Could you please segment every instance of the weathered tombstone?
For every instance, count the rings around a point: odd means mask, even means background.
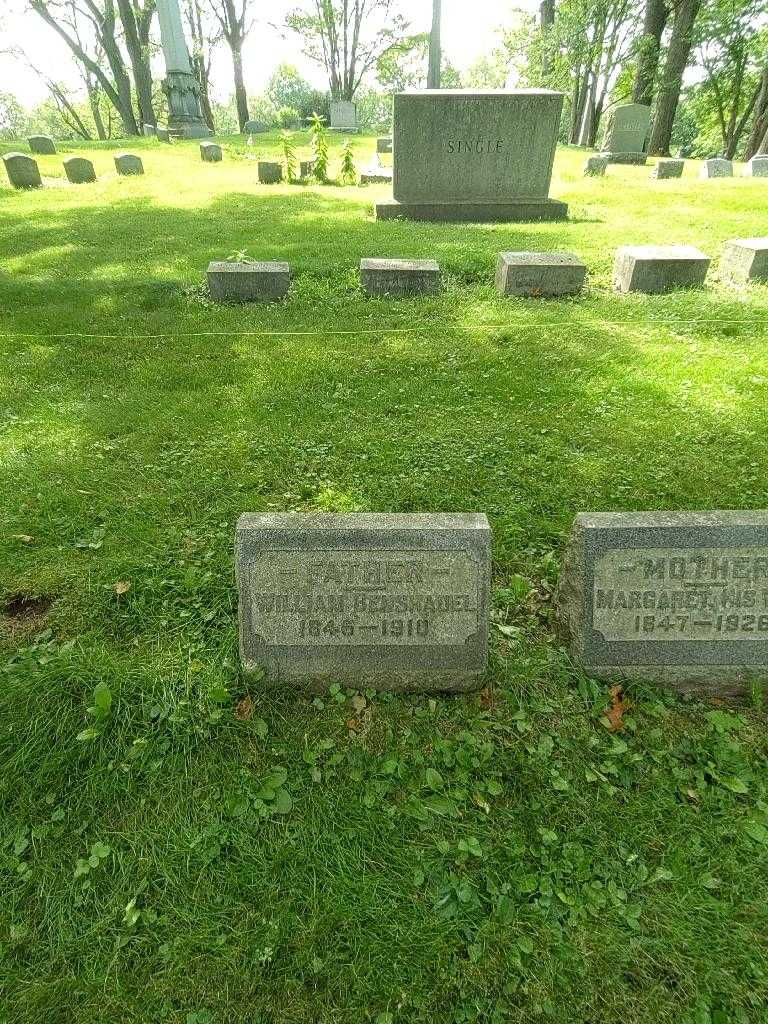
[[[16,188],[35,188],[42,187],[42,180],[37,162],[31,157],[26,154],[15,152],[11,152],[3,155],[2,159],[11,185]]]
[[[583,172],[585,176],[604,176],[608,165],[608,157],[604,154],[594,155],[588,157],[585,162]]]
[[[258,161],[258,179],[261,184],[272,184],[281,182],[283,179],[283,167],[280,162]]]
[[[202,161],[207,162],[221,162],[223,158],[222,146],[212,142],[200,142],[200,153]]]
[[[332,100],[330,104],[330,129],[335,130],[349,132],[355,132],[358,130],[357,119],[357,110],[356,105],[353,101],[341,100]]]
[[[31,152],[40,155],[56,155],[57,149],[54,141],[51,137],[44,135],[35,135],[28,138],[28,142]]]
[[[248,120],[243,127],[243,134],[248,135],[259,134],[268,132],[270,129],[268,125],[262,122],[255,120]]]
[[[650,129],[651,109],[648,105],[631,103],[615,107],[609,113],[603,138],[602,149],[610,163],[618,163],[644,165],[647,159],[646,144]]]
[[[285,296],[290,286],[290,268],[288,263],[275,261],[259,262],[214,261],[209,264],[207,275],[209,290],[212,298],[217,301],[240,302],[264,302],[277,301]]]
[[[157,137],[157,126],[152,124],[144,123],[143,126],[143,135],[146,137]]]
[[[89,159],[73,156],[65,159],[63,163],[67,179],[74,184],[91,183],[96,181],[96,176],[93,163]]]
[[[391,168],[379,166],[366,169],[361,172],[360,181],[362,185],[381,183],[392,183],[393,179],[393,172]]]
[[[568,205],[548,198],[563,98],[562,92],[533,90],[421,90],[396,94],[394,101],[394,148],[393,200],[376,203],[376,214],[379,219],[407,218],[415,220],[453,222],[499,222],[566,219]]]
[[[156,127],[156,136],[160,142],[170,143],[171,139],[169,130],[167,126],[158,124]]]
[[[312,177],[314,173],[316,164],[315,158],[300,161],[300,168],[299,175],[301,179],[306,179]]]
[[[360,280],[363,291],[370,296],[392,295],[433,294],[439,292],[441,285],[441,272],[438,263],[432,260],[366,259],[360,261]]]
[[[744,172],[745,176],[754,177],[768,177],[768,154],[759,154],[754,156],[746,163]]]
[[[683,159],[671,158],[659,159],[651,173],[651,177],[661,180],[682,177],[685,162]]]
[[[648,680],[680,690],[728,694],[743,692],[751,682],[768,680],[768,511],[704,511],[581,514],[575,520],[556,597],[558,625],[574,659],[594,678],[623,678]]]
[[[134,154],[124,153],[119,153],[114,156],[114,162],[118,174],[123,176],[140,175],[144,175],[144,170],[143,163],[140,157]]]
[[[621,292],[637,291],[652,294],[658,294],[670,291],[676,288],[693,287],[703,285],[711,259],[692,245],[671,245],[666,246],[626,246],[618,248],[614,268],[614,287]]]
[[[703,162],[701,167],[700,176],[703,179],[707,179],[733,176],[733,165],[732,161],[722,158],[711,158]]]
[[[393,151],[393,140],[391,136],[381,137],[377,138],[377,154],[391,154]]]
[[[239,592],[240,651],[245,672],[264,669],[271,680],[319,688],[335,681],[359,688],[413,691],[462,691],[480,687],[487,664],[491,536],[487,518],[481,514],[360,514],[267,514],[242,516],[237,525],[236,564]]]
[[[720,265],[723,275],[736,281],[745,282],[752,280],[768,281],[768,237],[734,239],[727,242]]]
[[[577,255],[567,252],[505,252],[499,254],[496,275],[496,288],[500,295],[510,296],[545,297],[579,294],[584,285],[587,268]]]

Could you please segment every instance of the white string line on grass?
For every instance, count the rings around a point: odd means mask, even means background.
[[[74,332],[43,334],[36,332],[0,332],[1,339],[15,338],[58,339],[64,338],[158,340],[180,337],[290,337],[349,336],[412,333],[418,332],[427,333],[521,330],[545,331],[553,328],[566,327],[570,330],[578,328],[613,327],[638,327],[658,325],[680,326],[713,324],[722,325],[738,325],[742,327],[768,327],[768,321],[713,318],[678,319],[657,318],[644,320],[630,320],[554,321],[541,324],[526,324],[517,322],[489,325],[439,325],[348,330],[326,329],[306,331],[281,330],[182,332],[156,334],[106,334]]]

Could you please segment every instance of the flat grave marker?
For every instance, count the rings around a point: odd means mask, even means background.
[[[439,292],[441,285],[441,272],[438,263],[432,260],[366,259],[362,259],[360,265],[360,280],[363,291],[370,296],[394,295],[399,296],[418,294],[433,294]]]
[[[215,301],[236,302],[267,302],[281,300],[290,288],[290,268],[288,263],[277,261],[248,262],[242,261],[213,261],[208,266],[207,277],[210,294]]]
[[[577,255],[567,252],[505,252],[498,255],[496,277],[496,290],[500,295],[526,297],[553,297],[578,294],[582,289],[586,278],[587,267]]]
[[[661,180],[677,178],[681,178],[683,173],[685,162],[683,159],[675,158],[663,158],[658,160],[656,165],[651,172],[651,177],[657,179]]]
[[[711,261],[709,257],[694,246],[682,245],[652,246],[625,246],[618,249],[616,254],[613,279],[615,289],[620,292],[636,291],[651,294],[659,294],[683,287],[696,287],[703,284]]]
[[[727,242],[721,262],[721,270],[725,276],[739,282],[758,281],[768,281],[768,237],[735,239]]]

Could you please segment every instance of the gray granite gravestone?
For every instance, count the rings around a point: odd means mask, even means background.
[[[26,154],[15,152],[11,152],[3,155],[2,159],[11,185],[16,188],[37,188],[42,186],[42,180],[37,162],[31,157]]]
[[[170,143],[171,139],[169,130],[167,126],[158,124],[156,127],[156,136],[160,142]]]
[[[40,155],[56,155],[57,149],[54,141],[51,137],[44,135],[35,135],[28,138],[28,142],[31,152]]]
[[[589,156],[585,162],[583,172],[585,176],[604,176],[608,165],[608,157],[604,154]]]
[[[248,120],[243,127],[243,134],[248,135],[265,133],[270,130],[268,125],[262,122],[255,120]]]
[[[209,290],[212,298],[217,301],[242,302],[262,302],[277,301],[285,296],[290,286],[290,268],[288,263],[275,261],[259,262],[214,261],[209,264],[207,275]]]
[[[752,280],[768,281],[768,237],[734,239],[726,243],[720,266],[723,275],[736,281],[745,282]]]
[[[672,158],[659,159],[651,173],[651,177],[661,180],[682,177],[685,162],[684,159]]]
[[[357,109],[356,105],[353,101],[341,100],[332,100],[330,104],[330,122],[329,126],[331,130],[335,130],[349,132],[356,132],[358,129],[357,118]]]
[[[91,183],[96,181],[96,176],[93,163],[89,159],[73,156],[65,159],[63,163],[67,179],[74,184]]]
[[[114,162],[118,174],[123,176],[140,175],[144,175],[144,170],[143,163],[140,157],[134,154],[124,153],[119,153],[114,156]]]
[[[562,220],[567,216],[567,204],[548,198],[563,98],[562,92],[535,90],[423,90],[399,93],[394,98],[394,147],[393,200],[376,203],[376,214],[379,219],[405,218],[415,220],[451,222],[500,222],[538,220]]]
[[[238,523],[236,544],[241,658],[246,673],[262,668],[274,682],[300,683],[312,689],[336,681],[352,686],[405,691],[462,691],[480,687],[487,664],[491,533],[484,514],[321,514],[244,514]]]
[[[157,137],[157,126],[152,124],[144,123],[143,126],[143,135],[146,137]]]
[[[647,105],[631,103],[618,106],[612,109],[608,115],[603,140],[602,149],[610,163],[646,164],[646,142],[650,131],[651,109]]]
[[[710,258],[692,245],[670,245],[666,246],[624,246],[617,250],[614,268],[614,287],[621,292],[637,291],[652,294],[659,294],[678,288],[699,286],[703,284],[710,264]]]
[[[768,680],[768,511],[707,511],[581,514],[575,520],[556,596],[557,622],[572,655],[588,674],[599,678],[647,679],[683,691],[700,691],[724,694],[742,692],[752,680]]]
[[[575,254],[567,252],[505,252],[499,254],[496,275],[496,289],[502,296],[549,297],[577,294],[583,289],[586,276],[586,266]]]
[[[746,163],[744,172],[745,176],[754,177],[768,177],[768,154],[759,154],[754,156]]]
[[[283,179],[283,167],[280,162],[258,161],[258,179],[261,184],[272,184],[281,182]]]
[[[213,142],[200,142],[200,153],[202,161],[207,162],[221,162],[223,158],[223,152],[221,146]]]
[[[439,291],[441,286],[441,274],[439,264],[432,260],[366,259],[360,261],[360,280],[363,291],[369,296],[392,295],[433,294]]]
[[[707,179],[733,176],[733,165],[732,161],[722,158],[711,158],[703,162],[700,171],[700,178]]]

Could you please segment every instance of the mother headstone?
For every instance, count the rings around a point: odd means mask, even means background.
[[[94,166],[92,162],[82,157],[73,156],[64,160],[64,167],[66,175],[69,181],[74,184],[89,183],[97,181]]]
[[[37,162],[31,157],[26,154],[15,152],[3,154],[3,161],[11,185],[17,188],[36,188],[42,186],[42,180]]]

